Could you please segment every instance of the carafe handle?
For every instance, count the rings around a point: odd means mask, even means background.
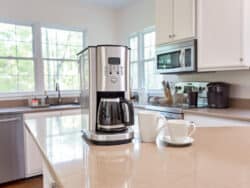
[[[122,112],[123,121],[126,126],[130,126],[134,125],[134,110],[133,103],[127,100],[123,99],[120,103],[121,103],[121,107],[123,114]]]

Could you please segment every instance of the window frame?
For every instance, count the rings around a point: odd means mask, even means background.
[[[80,28],[71,27],[67,27],[48,25],[41,25],[40,28],[40,38],[39,40],[41,41],[40,44],[41,54],[40,61],[42,62],[43,70],[40,74],[42,73],[44,75],[40,75],[40,77],[43,77],[43,91],[45,91],[45,87],[44,70],[44,60],[53,61],[59,61],[63,60],[68,61],[75,61],[76,63],[80,60],[78,59],[69,59],[51,58],[43,58],[42,56],[42,28],[53,29],[58,30],[73,31],[78,32],[82,32],[83,36],[82,42],[83,48],[83,50],[86,46],[86,30],[78,29]],[[78,90],[61,90],[61,93],[65,96],[71,96],[80,95],[80,89]],[[57,92],[56,91],[46,90],[49,96],[56,96],[57,94]]]
[[[139,81],[138,86],[140,86],[136,89],[131,88],[133,92],[137,92],[141,90],[146,90],[150,93],[161,93],[162,91],[162,89],[147,89],[145,86],[145,63],[152,61],[156,61],[156,56],[152,58],[148,59],[145,59],[144,56],[144,35],[148,33],[155,32],[155,27],[153,26],[146,28],[141,32],[132,33],[128,38],[128,47],[130,43],[130,39],[136,36],[138,37],[138,79]],[[131,63],[133,63],[132,61]]]
[[[4,57],[0,57],[0,59],[16,59],[33,60],[34,66],[34,91],[14,92],[0,92],[0,100],[19,99],[26,99],[33,95],[38,97],[44,95],[45,91],[44,70],[42,54],[42,36],[41,32],[42,32],[41,28],[47,28],[63,30],[71,31],[82,32],[83,36],[82,43],[84,49],[87,45],[87,29],[83,29],[75,27],[68,27],[57,25],[49,25],[37,23],[27,22],[18,22],[10,20],[1,20],[0,18],[0,22],[3,23],[23,26],[27,26],[31,27],[32,31],[32,41],[33,57],[29,58]],[[61,90],[61,94],[66,97],[74,97],[79,95],[80,93],[80,89],[78,90]],[[53,97],[57,95],[57,91],[47,91],[47,94],[51,97]],[[74,59],[73,61],[78,61],[78,59]]]
[[[35,51],[35,43],[34,32],[33,25],[32,23],[22,22],[16,22],[8,20],[0,20],[1,23],[15,25],[20,26],[24,26],[31,27],[32,33],[32,49],[33,57],[16,57],[10,56],[8,57],[0,56],[0,59],[15,60],[32,60],[34,64],[33,63],[34,73],[34,89],[33,91],[13,92],[1,92],[0,90],[0,99],[2,98],[6,99],[19,97],[26,97],[31,95],[36,92],[36,86],[35,66],[36,62]]]
[[[141,82],[140,76],[141,78],[140,74],[141,74],[140,72],[142,71],[139,71],[140,63],[140,47],[139,49],[140,43],[140,33],[134,33],[130,35],[128,39],[128,45],[130,48],[130,40],[136,37],[137,37],[138,41],[137,42],[138,49],[137,50],[137,61],[129,62],[132,64],[137,64],[137,69],[138,81],[137,86],[138,84],[138,89],[134,89],[132,88],[133,91],[136,91],[140,89],[141,85],[140,80]],[[130,66],[131,68],[131,65]]]

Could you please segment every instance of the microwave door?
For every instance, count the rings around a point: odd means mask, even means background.
[[[181,63],[182,59],[181,56],[182,52],[181,50],[177,50],[175,51],[167,52],[162,54],[158,54],[157,57],[157,72],[162,73],[171,72],[176,69],[180,69],[182,67]]]
[[[186,66],[185,59],[185,49],[182,49],[181,52],[180,57],[179,55],[180,61],[179,59],[180,63],[180,68],[184,70]]]

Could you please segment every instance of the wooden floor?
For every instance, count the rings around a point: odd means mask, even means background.
[[[3,185],[0,185],[0,188],[42,188],[42,177],[35,177],[35,178],[19,181],[16,182]]]

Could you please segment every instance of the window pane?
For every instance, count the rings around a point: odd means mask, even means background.
[[[55,90],[56,83],[60,83],[60,90],[80,90],[79,78],[78,65],[76,61],[77,59],[77,53],[83,49],[83,33],[81,32],[62,30],[58,29],[42,28],[42,54],[43,58],[52,59],[62,59],[62,61],[52,60],[44,60],[44,65],[45,87],[46,90]]]
[[[45,85],[45,89],[48,90],[55,90],[55,87],[56,83],[60,83],[60,89],[63,90],[79,90],[79,81],[78,66],[77,61],[44,61],[44,65]]]
[[[0,56],[5,57],[11,56],[14,57],[33,57],[33,52],[32,33],[32,27],[28,26],[22,26],[11,24],[0,23]]]
[[[129,42],[129,46],[131,49],[131,53],[130,51],[131,55],[131,62],[138,61],[138,38],[137,36],[135,37],[130,38]]]
[[[130,65],[131,71],[130,75],[131,83],[130,81],[132,89],[137,89],[139,88],[138,77],[138,63],[131,63],[131,67]]]
[[[13,60],[3,59],[1,60],[0,61],[0,93],[11,92],[15,92],[34,91],[34,64],[32,60]]]
[[[145,87],[148,89],[161,89],[162,87],[161,83],[163,79],[163,76],[155,73],[155,61],[147,61],[149,62],[145,62]]]
[[[42,42],[43,58],[47,58],[66,59],[77,59],[77,58],[76,54],[82,50],[83,46],[83,33],[81,32],[70,31],[64,30],[52,29],[46,28],[42,28]]]
[[[155,32],[152,32],[144,34],[144,59],[151,59],[155,57]]]

